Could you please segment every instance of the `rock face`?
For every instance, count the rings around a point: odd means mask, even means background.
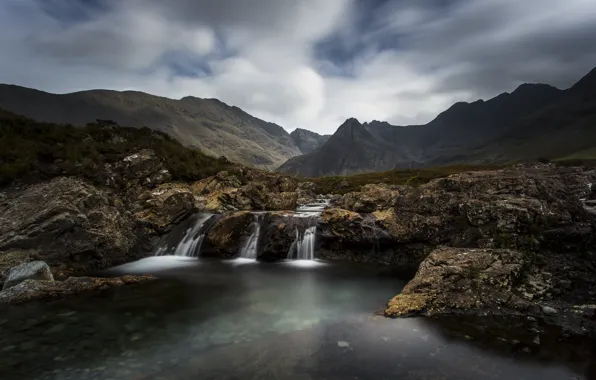
[[[15,189],[8,194],[8,200],[0,205],[0,256],[11,255],[26,258],[36,257],[59,269],[67,267],[70,269],[102,267],[124,260],[136,241],[133,220],[119,204],[118,198],[79,179],[61,177],[45,183],[34,185],[20,191]]]
[[[518,251],[499,249],[474,249],[440,248],[431,253],[422,263],[414,279],[410,281],[399,295],[390,300],[385,311],[386,315],[392,317],[409,316],[418,314],[431,315],[448,312],[477,310],[488,311],[497,311],[502,308],[517,310],[527,310],[532,304],[514,293],[520,282],[525,269],[529,263],[530,255]]]
[[[10,288],[26,280],[35,280],[54,281],[53,276],[48,265],[42,261],[34,261],[32,262],[24,263],[10,269],[6,280],[3,286],[3,290]]]

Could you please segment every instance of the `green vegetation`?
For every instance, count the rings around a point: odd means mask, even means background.
[[[96,174],[107,164],[116,163],[125,157],[142,149],[153,149],[172,175],[174,180],[198,180],[214,174],[229,167],[230,162],[205,155],[198,150],[185,147],[164,133],[144,128],[135,128],[121,127],[109,122],[100,122],[83,127],[38,122],[0,110],[0,184],[8,184],[17,179],[28,182],[33,182],[61,175],[76,175],[99,181]]]
[[[405,185],[418,186],[437,178],[442,178],[454,174],[468,171],[472,171],[496,169],[502,168],[504,166],[490,165],[457,165],[423,169],[399,169],[383,172],[358,174],[350,176],[338,176],[324,177],[308,179],[316,184],[316,191],[321,194],[337,193],[342,194],[350,192],[359,191],[361,186],[372,183],[383,183],[391,185]]]

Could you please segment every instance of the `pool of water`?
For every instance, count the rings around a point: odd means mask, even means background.
[[[10,307],[0,313],[0,379],[146,379],[150,380],[215,379],[582,379],[591,379],[593,344],[587,341],[573,341],[563,333],[526,320],[501,322],[487,319],[454,318],[439,320],[420,318],[390,320],[377,315],[387,300],[399,292],[404,283],[377,268],[335,263],[311,262],[259,263],[250,260],[214,261],[165,256],[153,257],[112,269],[108,275],[153,273],[161,279],[152,283],[128,287],[99,295],[72,298],[54,302]]]

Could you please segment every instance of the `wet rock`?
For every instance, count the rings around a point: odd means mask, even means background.
[[[307,228],[317,224],[317,217],[295,217],[293,212],[287,213],[273,212],[267,214],[264,219],[262,232],[263,236],[263,247],[259,254],[258,258],[262,260],[282,260],[287,258],[290,249],[296,240],[298,236],[303,236]]]
[[[35,280],[53,281],[54,279],[49,267],[44,261],[33,261],[32,262],[24,263],[10,269],[6,280],[3,287],[3,290],[10,288],[28,279]]]
[[[205,243],[202,251],[202,255],[207,256],[215,256],[227,258],[238,256],[239,252],[248,232],[250,224],[254,221],[254,217],[252,213],[245,211],[240,211],[227,214],[218,220],[209,231],[206,236]]]
[[[59,177],[51,181],[30,186],[23,189],[14,189],[9,201],[0,205],[0,257],[19,255],[37,259],[45,261],[55,270],[88,270],[105,267],[125,260],[127,255],[136,242],[135,226],[134,221],[123,207],[119,197],[106,190],[99,189],[80,179],[68,177]]]
[[[149,274],[142,276],[126,276],[115,278],[70,277],[65,281],[51,281],[33,280],[29,279],[22,282],[15,286],[0,292],[0,304],[16,304],[28,302],[36,300],[44,300],[60,298],[90,292],[107,290],[125,285],[139,284],[157,279]]]
[[[452,312],[456,310],[474,312],[500,309],[527,310],[532,304],[511,292],[518,284],[529,259],[524,253],[512,250],[498,249],[474,249],[440,248],[433,252],[423,261],[416,275],[404,288],[402,293],[390,300],[385,311],[385,316],[396,317],[420,314],[429,315]]]
[[[558,314],[558,311],[551,307],[546,306],[542,307],[542,312],[546,315],[554,315]]]

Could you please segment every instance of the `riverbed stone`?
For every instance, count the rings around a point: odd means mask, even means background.
[[[28,279],[35,280],[53,281],[54,279],[49,266],[44,261],[31,261],[33,262],[24,263],[10,269],[6,280],[3,286],[3,290],[10,288]]]

